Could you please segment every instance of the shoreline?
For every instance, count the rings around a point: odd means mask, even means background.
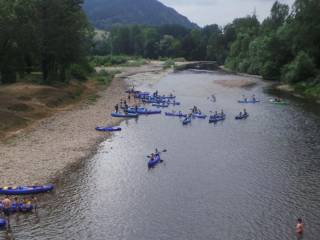
[[[39,184],[45,184],[51,181],[58,182],[59,180],[58,176],[62,175],[68,168],[76,165],[87,159],[95,153],[100,143],[112,136],[112,133],[102,133],[95,131],[95,126],[112,125],[118,125],[123,119],[115,119],[110,116],[115,104],[119,102],[121,98],[126,98],[127,94],[125,92],[128,86],[127,78],[139,74],[147,73],[155,75],[152,77],[159,80],[164,74],[168,74],[169,70],[163,70],[162,64],[155,62],[139,67],[123,67],[120,73],[115,76],[108,88],[97,92],[98,97],[95,103],[88,103],[88,101],[84,100],[67,110],[55,113],[53,116],[40,120],[8,142],[0,143],[0,174],[2,178],[1,186],[9,186]]]
[[[280,92],[289,94],[294,97],[300,98],[305,100],[312,99],[318,104],[320,104],[320,99],[319,97],[309,96],[304,94],[300,91],[295,89],[296,88],[292,85],[280,82],[275,82],[269,81],[269,83],[272,89],[275,90],[280,91]],[[268,82],[268,80],[264,80],[261,75],[253,75],[245,73],[237,72],[231,70],[224,67],[225,66],[220,66],[220,69],[226,73],[232,74],[245,77],[251,77],[258,78],[264,81]]]

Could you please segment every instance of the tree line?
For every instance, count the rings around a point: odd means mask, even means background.
[[[114,27],[107,37],[95,43],[92,53],[96,55],[118,54],[135,55],[150,58],[168,57],[175,58],[182,57],[188,60],[203,60],[216,61],[235,71],[261,75],[266,79],[275,79],[290,83],[305,82],[320,82],[319,70],[320,66],[320,19],[317,15],[320,11],[320,0],[296,0],[291,11],[288,5],[276,1],[272,7],[270,15],[261,24],[255,15],[238,18],[223,28],[215,24],[199,29],[186,29],[180,26],[174,26],[170,25],[158,27],[136,26],[122,26]]]
[[[18,77],[21,78],[33,71],[40,71],[42,74],[42,80],[45,84],[54,81],[66,81],[68,71],[73,64],[85,62],[90,41],[91,28],[82,9],[83,0],[0,0],[0,83],[11,83],[16,81]]]
[[[114,26],[111,31],[98,37],[93,37],[93,28],[88,22],[82,8],[83,0],[0,0],[0,83],[12,83],[30,73],[37,71],[42,73],[42,83],[50,83],[54,81],[66,81],[71,72],[76,70],[80,71],[88,67],[88,55],[121,55],[138,56],[151,59],[168,58],[184,58],[188,60],[201,60],[216,61],[232,70],[236,71],[262,75],[266,79],[279,79],[285,82],[294,83],[306,82],[312,84],[320,83],[320,19],[317,15],[320,11],[320,0],[296,0],[291,10],[289,6],[276,1],[271,9],[270,16],[260,23],[255,15],[250,15],[237,19],[223,27],[213,24],[200,29],[189,29],[176,25],[166,25],[157,27],[143,26]]]

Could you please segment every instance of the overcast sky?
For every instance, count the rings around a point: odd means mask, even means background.
[[[224,25],[231,22],[234,18],[241,17],[251,14],[255,11],[259,19],[262,20],[269,15],[272,6],[275,0],[158,0],[168,6],[175,8],[178,12],[188,17],[191,21],[196,23],[201,26],[207,25],[211,24],[216,23],[220,25]],[[294,0],[280,0],[280,2],[288,4],[290,6],[293,4]]]

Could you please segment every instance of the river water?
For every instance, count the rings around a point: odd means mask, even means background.
[[[168,108],[186,111],[196,104],[204,112],[223,109],[227,115],[226,121],[215,125],[199,119],[195,120],[188,126],[182,126],[180,119],[163,116],[143,116],[136,120],[125,121],[121,124],[123,130],[101,144],[97,153],[90,159],[67,171],[61,178],[54,193],[44,196],[38,214],[18,215],[12,217],[12,235],[15,239],[32,240],[52,239],[165,240],[171,239],[192,240],[234,240],[271,239],[276,240],[295,239],[294,228],[297,218],[302,217],[306,224],[305,240],[319,240],[320,233],[320,107],[297,99],[284,96],[289,102],[289,106],[278,106],[269,103],[268,99],[272,96],[265,82],[259,81],[257,85],[246,89],[224,87],[214,82],[216,80],[236,80],[244,77],[215,72],[184,71],[167,75],[160,82],[153,84],[142,84],[138,87],[144,90],[158,90],[162,93],[174,92],[182,103],[180,107]],[[147,155],[156,148],[168,150],[161,155],[165,162],[151,170],[147,169]],[[250,95],[254,94],[263,102],[244,106],[236,102],[243,94]],[[245,107],[251,116],[245,121],[235,121],[233,117]],[[218,99],[216,103],[209,101],[207,97],[214,93]],[[6,232],[0,232],[0,239],[9,237]]]

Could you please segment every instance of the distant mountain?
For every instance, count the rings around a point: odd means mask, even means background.
[[[164,5],[157,0],[85,0],[84,9],[89,19],[93,24],[96,27],[100,29],[109,29],[114,25],[121,24],[119,25],[137,24],[154,26],[158,26],[166,24],[174,24],[181,25],[188,28],[197,28],[198,26],[190,21],[184,16],[180,14],[175,10]]]

